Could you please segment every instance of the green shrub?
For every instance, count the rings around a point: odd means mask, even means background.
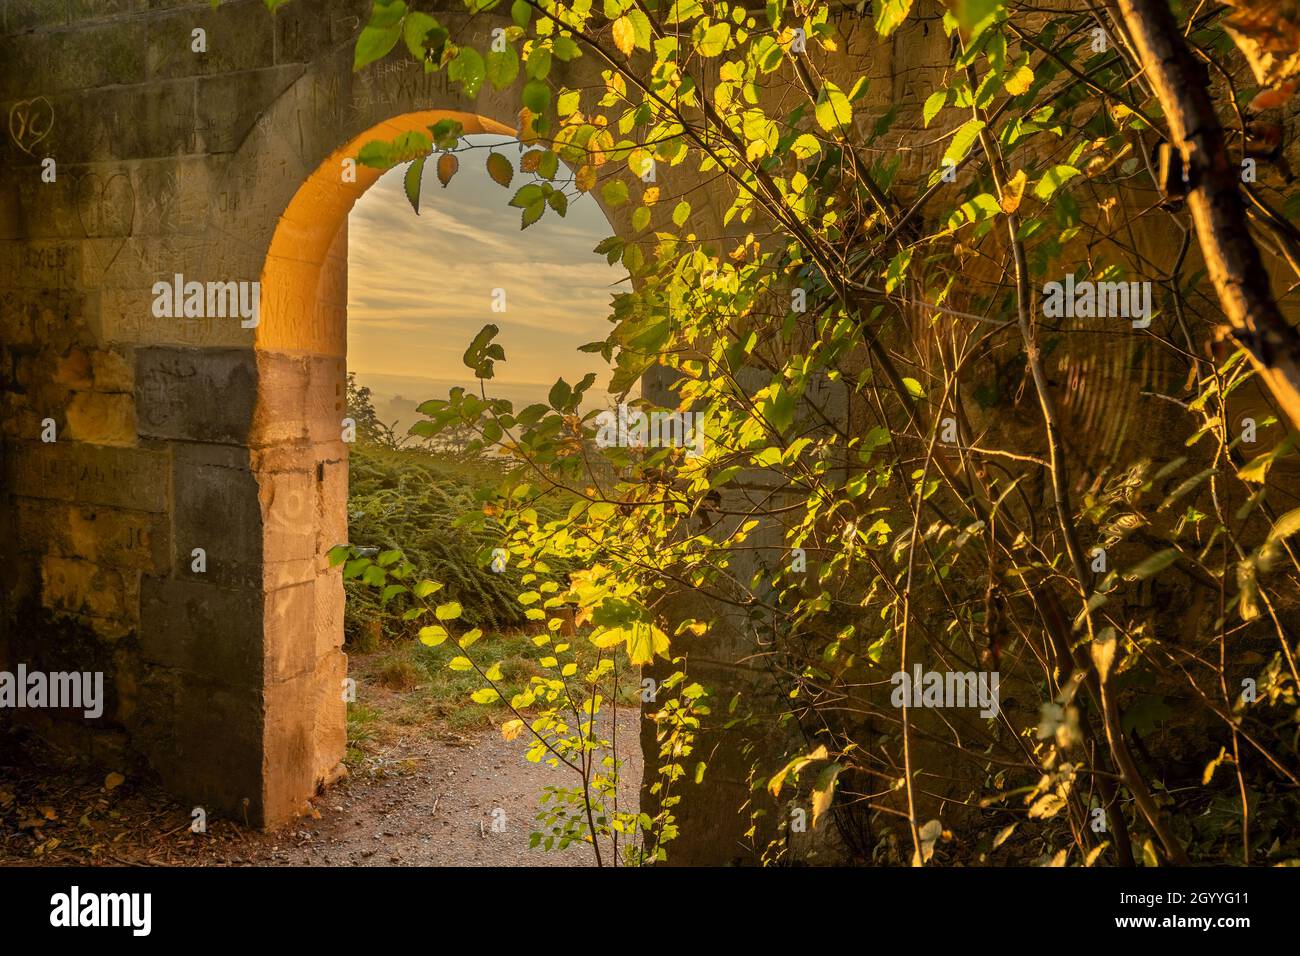
[[[503,543],[488,521],[484,529],[470,528],[462,518],[482,514],[482,503],[507,475],[503,466],[484,459],[458,458],[418,449],[389,450],[363,444],[352,450],[350,461],[349,538],[353,547],[401,550],[419,575],[445,583],[447,598],[461,602],[465,625],[490,631],[516,628],[526,624],[524,610],[515,597],[523,590],[520,571],[509,567],[499,574],[489,570],[486,554]],[[414,632],[399,619],[404,599],[399,597],[381,609],[379,592],[357,580],[348,580],[344,631],[350,645],[364,640],[363,630],[377,620],[388,639]],[[551,501],[551,509],[567,508],[568,501]],[[543,518],[552,516],[540,505],[538,510]]]

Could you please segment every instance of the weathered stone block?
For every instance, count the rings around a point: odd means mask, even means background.
[[[346,359],[342,356],[312,356],[307,360],[309,374],[308,389],[305,402],[305,412],[309,439],[314,442],[329,442],[339,440],[342,427],[342,420],[346,415]]]
[[[54,383],[68,389],[89,389],[93,387],[93,375],[90,354],[83,348],[74,348],[56,359],[53,379]]]
[[[314,468],[310,471],[259,471],[258,476],[264,529],[263,556],[266,561],[286,561],[296,559],[313,559],[316,553],[316,531],[314,522],[316,497]]]
[[[263,674],[262,633],[263,599],[259,589],[228,589],[194,581],[147,577],[142,581],[140,646],[143,659],[232,687],[259,687]]]
[[[70,9],[72,21],[76,23],[99,19],[109,19],[133,13],[143,12],[150,9],[151,0],[70,0]]]
[[[313,580],[267,593],[265,597],[265,674],[268,681],[280,682],[309,673],[315,664],[317,655],[312,625],[316,609]]]
[[[42,575],[44,606],[54,611],[95,617],[120,619],[127,616],[126,590],[121,572],[80,559],[46,556],[42,562]]]
[[[315,609],[314,621],[315,653],[318,658],[341,651],[344,638],[343,626],[346,595],[342,580],[342,567],[318,574],[314,587]]]
[[[123,352],[115,350],[101,350],[91,353],[93,386],[97,392],[119,392],[134,393],[134,374],[132,362]]]
[[[277,774],[266,777],[265,810],[268,819],[281,821],[291,819],[303,809],[305,801],[332,773],[343,757],[346,745],[346,709],[342,692],[342,681],[346,674],[346,657],[337,652],[319,661],[311,673],[268,685],[265,696],[265,758],[268,765],[277,767]]]
[[[346,458],[321,460],[318,465],[318,474],[321,478],[317,488],[316,515],[317,541],[316,549],[322,563],[321,567],[327,567],[327,552],[336,545],[347,543],[348,537],[347,499],[348,493],[348,463]]]
[[[19,497],[14,503],[15,537],[18,549],[24,552],[83,559],[107,567],[157,573],[170,569],[170,523],[165,515],[103,507],[83,506]]]
[[[152,512],[164,512],[168,506],[170,458],[165,452],[63,441],[47,444],[35,441],[10,443],[5,463],[7,483],[13,494],[37,498],[48,498]]]
[[[265,68],[242,73],[200,78],[198,82],[196,134],[199,142],[199,150],[212,153],[233,152],[238,148],[264,111],[302,72],[299,66]]]
[[[256,479],[249,466],[247,452],[235,446],[187,446],[177,449],[173,470],[174,496],[173,524],[174,532],[174,567],[176,577],[215,584],[259,587],[262,579],[263,527]],[[201,573],[193,571],[193,550],[203,548],[206,570]]]
[[[305,410],[309,379],[306,361],[301,357],[278,352],[257,351],[256,364],[258,377],[256,410],[252,422],[252,442],[261,445],[298,441],[306,437]]]
[[[270,64],[273,56],[275,18],[265,15],[265,8],[251,16],[246,3],[228,1],[216,9],[184,10],[175,14],[155,16],[148,21],[147,52],[148,76],[152,79],[167,79],[195,75],[209,75],[253,70]],[[198,27],[206,31],[205,52],[195,52],[192,31]]]
[[[5,7],[5,33],[14,33],[44,27],[67,24],[69,13],[65,5],[60,3],[50,3],[46,0],[9,0]]]
[[[235,688],[196,680],[181,674],[169,736],[174,742],[174,750],[154,753],[153,761],[166,788],[212,814],[224,813],[241,822],[257,827],[263,824],[263,710],[261,688]]]
[[[133,397],[127,393],[74,392],[66,409],[66,439],[105,445],[133,445],[136,439],[136,434]]]
[[[135,395],[140,436],[236,444],[247,440],[258,388],[255,358],[250,351],[227,349],[146,348],[136,349]]]

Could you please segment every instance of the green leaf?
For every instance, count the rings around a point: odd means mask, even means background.
[[[621,180],[608,180],[602,187],[602,197],[607,205],[615,207],[625,204],[629,199],[628,186]]]
[[[525,84],[522,95],[523,104],[534,114],[539,115],[544,113],[549,105],[551,92],[547,83],[541,80],[532,79]]]
[[[552,58],[549,48],[538,45],[534,45],[527,57],[526,74],[531,79],[544,80],[550,71]]]
[[[819,95],[815,111],[816,120],[824,130],[833,131],[848,125],[852,118],[852,109],[849,99],[835,84],[828,81]]]
[[[545,210],[547,204],[544,198],[541,198],[524,209],[521,218],[521,229],[524,229],[536,222],[541,217]]]
[[[486,69],[482,56],[471,47],[462,47],[448,66],[448,79],[461,84],[463,94],[468,98],[476,98],[486,77]]]
[[[634,44],[636,48],[649,51],[651,47],[652,32],[649,18],[642,10],[634,7],[627,11],[626,16],[630,22],[633,29]]]
[[[418,598],[424,598],[442,589],[443,584],[426,580],[422,580],[415,585],[413,589],[414,595]]]
[[[885,292],[890,293],[905,279],[912,257],[913,251],[910,247],[902,250],[893,257],[886,272]]]
[[[412,11],[407,15],[403,28],[403,38],[410,53],[418,59],[423,60],[425,56],[424,38],[429,31],[439,26],[438,21],[428,14],[417,11]]]
[[[520,188],[510,200],[509,205],[523,210],[545,198],[541,185],[533,182]]]
[[[557,99],[557,113],[562,118],[566,118],[577,112],[580,107],[581,95],[581,91],[577,90],[565,90]]]
[[[931,94],[926,100],[923,106],[923,120],[924,126],[928,127],[933,119],[946,104],[949,93],[949,90],[940,90]]]
[[[817,155],[821,150],[821,145],[815,136],[807,132],[798,136],[791,145],[791,150],[798,159],[805,160]]]
[[[944,154],[944,158],[954,164],[960,163],[966,156],[985,125],[983,120],[971,119],[957,129]]]
[[[403,182],[405,195],[417,215],[419,214],[419,208],[422,178],[426,157],[420,157],[412,162],[407,169]]]
[[[456,143],[463,135],[463,125],[460,121],[452,119],[443,119],[428,127],[433,137],[434,145],[441,150],[449,150],[455,147]]]
[[[695,44],[697,53],[703,57],[718,57],[725,49],[730,35],[730,24],[724,21],[702,29],[698,23],[696,29],[697,38]]]
[[[497,90],[502,90],[511,85],[517,77],[519,70],[519,58],[514,48],[507,45],[503,51],[490,51],[486,58],[486,74],[488,79]]]
[[[1078,175],[1080,171],[1073,166],[1062,164],[1054,167],[1045,174],[1036,185],[1034,189],[1035,194],[1040,200],[1047,201],[1061,185]]]
[[[353,71],[359,70],[365,66],[387,55],[397,43],[402,34],[402,18],[406,12],[405,3],[399,0],[394,3],[386,5],[376,2],[373,7],[370,21],[358,37],[354,53]]]

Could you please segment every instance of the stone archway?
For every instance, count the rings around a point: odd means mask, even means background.
[[[263,827],[284,822],[334,771],[343,750],[341,585],[326,574],[324,552],[344,538],[345,452],[338,438],[343,394],[344,263],[340,226],[373,172],[362,169],[351,191],[330,176],[342,151],[394,122],[425,123],[429,109],[467,116],[466,130],[514,131],[518,92],[485,86],[472,101],[399,54],[354,73],[351,55],[365,12],[354,0],[288,4],[271,17],[260,0],[227,0],[218,7],[51,15],[0,24],[0,107],[10,112],[49,109],[40,140],[11,134],[0,169],[0,383],[3,472],[0,502],[0,665],[104,672],[108,701],[94,722],[25,714],[46,735],[117,769],[138,755],[174,794],[200,807]],[[234,317],[153,315],[154,284],[178,276],[201,282],[262,283],[264,310],[255,329]],[[728,860],[746,823],[733,812],[747,788],[742,767],[729,780],[716,760],[709,792],[678,807],[699,822],[694,848],[678,860]],[[697,173],[678,166],[659,173],[664,196],[691,194],[694,231],[713,238],[744,234],[744,225],[722,223],[729,199]],[[747,649],[739,636],[712,648],[700,667],[729,696]],[[457,40],[483,48],[504,15],[438,12]],[[598,62],[581,58],[553,68],[552,82],[588,92],[602,87]],[[87,53],[74,71],[44,68],[71,44]],[[632,238],[630,205],[605,212],[615,231]],[[671,201],[653,206],[647,241],[672,213]],[[209,54],[190,55],[191,29],[207,30]],[[57,159],[58,180],[42,181],[44,158]],[[39,440],[46,420],[57,425],[57,442]],[[646,382],[646,395],[663,398],[660,382]],[[611,162],[601,176],[632,176]]]
[[[52,118],[40,142],[11,137],[0,173],[0,384],[4,400],[0,556],[12,571],[0,595],[0,666],[102,670],[108,695],[102,719],[81,722],[26,713],[43,733],[116,768],[139,754],[173,794],[257,826],[283,823],[334,771],[343,751],[341,585],[325,574],[324,551],[344,539],[345,453],[338,436],[343,394],[344,223],[347,210],[376,174],[362,167],[354,187],[326,174],[361,139],[428,122],[428,110],[455,110],[469,131],[513,132],[518,91],[484,88],[471,102],[408,59],[394,57],[353,73],[352,50],[362,21],[352,0],[289,5],[271,17],[260,2],[229,1],[218,8],[77,16],[0,27],[4,109],[48,104]],[[198,282],[262,283],[264,310],[255,329],[231,317],[153,315],[154,284],[178,276]],[[439,13],[457,38],[482,47],[503,16]],[[71,41],[112,52],[72,74],[38,68]],[[557,68],[556,82],[579,90],[599,86],[598,66],[580,59]],[[189,56],[190,31],[207,29],[209,56]],[[615,229],[630,237],[630,208],[606,213]],[[134,38],[150,51],[139,58],[116,54]],[[58,160],[57,181],[41,179],[45,156]],[[57,441],[39,440],[46,420],[57,425]]]
[[[361,132],[331,152],[303,182],[277,223],[261,276],[262,318],[253,335],[259,387],[249,436],[250,462],[261,506],[264,607],[264,738],[268,815],[273,821],[293,812],[306,794],[335,777],[346,747],[346,712],[342,688],[347,663],[342,652],[344,591],[339,569],[328,567],[327,550],[347,540],[347,444],[340,439],[345,411],[347,295],[347,220],[354,203],[380,178],[380,170],[354,164],[344,176],[345,165],[368,140],[390,140],[407,131],[423,130],[444,118],[457,119],[467,133],[515,134],[512,128],[478,115],[448,110],[426,110],[396,116]]]

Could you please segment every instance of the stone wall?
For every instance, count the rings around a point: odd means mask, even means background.
[[[356,184],[341,182],[339,161],[367,140],[456,114],[470,131],[512,132],[518,94],[485,88],[473,102],[397,55],[354,74],[352,47],[370,5],[362,0],[295,1],[271,16],[260,0],[226,0],[214,11],[206,0],[3,0],[0,4],[0,106],[11,119],[0,176],[0,396],[3,402],[0,544],[4,568],[0,667],[105,669],[110,707],[100,721],[44,720],[41,731],[108,763],[141,756],[177,796],[257,825],[281,824],[338,771],[345,744],[341,579],[324,554],[346,538],[347,446],[340,440],[346,363],[346,215],[377,174],[361,166]],[[153,317],[154,284],[178,274],[187,281],[262,282],[262,321],[245,329],[238,318]],[[439,13],[458,37],[481,46],[500,18]],[[573,87],[596,85],[595,65],[580,59],[561,80]],[[695,203],[719,232],[723,201]],[[629,211],[609,214],[614,227],[630,234]],[[193,30],[206,31],[206,53],[192,51]],[[44,159],[56,160],[54,182],[42,182]],[[682,192],[687,182],[668,172],[668,186]],[[195,571],[195,548],[203,549],[206,568]],[[40,440],[49,419],[57,440]]]

